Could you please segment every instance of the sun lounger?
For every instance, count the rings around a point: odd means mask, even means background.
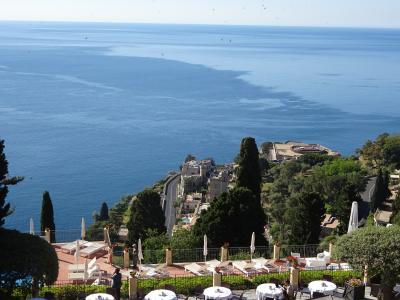
[[[215,272],[215,268],[219,268],[221,274],[228,274],[232,271],[228,268],[231,263],[230,261],[220,262],[219,260],[213,259],[215,260],[208,261],[206,262],[207,270],[211,272]]]
[[[207,275],[211,273],[207,270],[207,269],[196,263],[192,263],[184,266],[185,271],[188,271],[196,275],[201,276]]]
[[[262,257],[258,258],[256,258],[252,259],[252,262],[255,263],[255,269],[264,269],[269,273],[275,272],[279,272],[279,267],[273,264],[272,260],[269,260]]]
[[[106,245],[102,243],[97,243],[91,242],[85,244],[85,249],[84,247],[81,251],[80,249],[80,255],[84,257],[90,257],[100,251],[104,250],[106,247]]]
[[[72,265],[68,265],[68,271],[72,273],[80,273],[84,272],[85,268],[85,264],[70,264]],[[95,256],[88,264],[88,269],[93,269],[94,266],[97,265],[97,259]]]
[[[77,245],[76,241],[68,243],[60,247],[62,252],[70,253],[70,254],[74,252],[76,249],[76,245]],[[84,246],[84,245],[88,243],[88,241],[83,240],[79,240],[79,245],[81,250]]]
[[[255,267],[256,264],[254,262],[240,261],[233,261],[232,263],[233,267],[239,270],[247,276],[255,275],[257,273],[257,269]]]
[[[292,252],[291,251],[291,256],[295,257],[296,258],[298,263],[300,264],[304,263],[305,265],[306,261],[305,258],[301,258],[301,257],[300,253]]]
[[[98,264],[95,264],[90,270],[89,268],[86,274],[86,279],[85,276],[85,271],[81,272],[69,272],[68,275],[68,279],[71,280],[89,280],[99,278],[101,281],[101,271]]]

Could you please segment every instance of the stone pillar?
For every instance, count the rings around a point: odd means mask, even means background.
[[[330,242],[329,245],[329,252],[332,258],[333,248],[334,246],[332,242]]]
[[[46,228],[45,231],[45,240],[49,243],[51,243],[51,232],[49,228]]]
[[[166,250],[166,265],[168,266],[172,266],[173,264],[172,253],[172,249],[168,248]]]
[[[278,260],[280,257],[280,246],[279,246],[275,244],[274,243],[273,254],[273,258],[274,260]]]
[[[138,284],[138,280],[135,276],[135,272],[131,272],[131,274],[128,280],[129,286],[129,299],[132,300],[136,300],[137,298]]]
[[[129,249],[127,248],[128,249],[124,249],[123,254],[123,267],[125,268],[129,268],[130,264],[129,253]]]
[[[213,274],[213,286],[221,286],[222,282],[222,274],[218,272],[214,271]]]
[[[296,287],[294,288],[298,288],[298,286],[300,278],[300,269],[295,268],[291,267],[290,270],[290,285]]]
[[[364,270],[364,274],[363,281],[365,285],[367,285],[369,281],[368,274],[368,266],[365,266]]]
[[[220,257],[221,262],[224,262],[228,260],[228,247],[224,246],[222,246],[220,252]]]

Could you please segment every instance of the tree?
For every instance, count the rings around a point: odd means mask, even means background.
[[[100,221],[104,221],[109,220],[109,210],[107,205],[104,201],[101,206],[100,213],[98,217],[99,222]]]
[[[13,289],[16,285],[28,285],[34,287],[45,284],[49,285],[54,283],[58,276],[58,260],[57,255],[53,247],[44,240],[37,236],[23,233],[13,230],[0,229],[0,293],[0,299],[9,299]],[[1,295],[2,290],[7,295]]]
[[[356,271],[363,271],[366,265],[368,268],[368,273],[370,277],[380,274],[384,288],[384,296],[390,295],[393,287],[398,279],[396,275],[400,274],[400,245],[400,227],[396,226],[386,227],[375,226],[371,227],[366,227],[340,237],[334,247],[334,256],[339,259],[347,261]],[[390,292],[389,294],[385,294],[385,290]]]
[[[386,198],[388,186],[385,186],[385,183],[381,169],[379,169],[375,184],[374,190],[371,198],[370,207],[371,211],[374,212],[379,208],[381,207]]]
[[[238,162],[239,165],[237,169],[237,179],[236,186],[241,187],[247,188],[252,191],[256,198],[256,199],[260,200],[261,186],[261,175],[259,163],[259,155],[257,146],[254,138],[250,137],[242,138]]]
[[[312,170],[312,174],[305,179],[310,188],[321,195],[330,208],[330,212],[338,218],[340,222],[337,229],[339,233],[345,233],[347,230],[352,201],[360,202],[361,200],[360,193],[365,189],[366,181],[366,172],[361,166],[359,162],[353,159],[335,158],[335,159],[326,161],[323,166],[315,166]]]
[[[42,235],[46,229],[50,229],[51,235],[50,233],[51,243],[55,242],[55,231],[54,214],[53,207],[49,192],[45,191],[43,194],[43,198],[42,203],[40,224]]]
[[[167,231],[164,224],[165,222],[165,217],[160,204],[161,199],[159,194],[153,190],[147,189],[138,194],[136,198],[133,201],[130,210],[130,215],[128,220],[127,227],[129,231],[128,238],[131,244],[136,243],[139,238],[146,239],[147,236],[146,231],[149,229],[153,229],[160,233]]]
[[[397,195],[393,202],[392,207],[392,213],[390,221],[393,224],[395,224],[400,226],[400,191],[398,191]]]
[[[248,246],[252,232],[255,232],[258,245],[265,245],[266,243],[264,236],[265,215],[259,201],[250,190],[246,188],[236,187],[227,193],[223,193],[212,201],[210,206],[207,210],[202,212],[192,230],[199,240],[205,233],[210,241],[210,246],[219,247],[226,242],[233,246]]]
[[[195,156],[191,154],[187,154],[187,155],[184,161],[185,163],[193,160],[196,160],[196,157]]]
[[[176,230],[172,236],[170,240],[170,247],[173,249],[192,249],[197,248],[202,246],[202,243],[203,239],[200,239],[196,236],[195,236],[191,230],[183,229],[185,228],[181,228],[177,230]]]
[[[4,225],[5,221],[5,217],[6,217],[12,213],[12,210],[10,204],[5,202],[6,197],[8,193],[8,185],[14,185],[23,180],[23,177],[14,177],[8,178],[8,162],[5,155],[4,150],[5,147],[4,142],[5,141],[0,139],[0,229]]]
[[[319,241],[319,237],[321,230],[321,222],[325,212],[324,203],[319,194],[302,190],[301,192],[292,194],[288,202],[285,214],[285,222],[288,226],[288,244],[296,245],[307,244],[317,244]]]

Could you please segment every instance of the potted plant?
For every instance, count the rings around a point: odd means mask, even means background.
[[[346,288],[345,299],[352,300],[361,300],[365,298],[365,286],[362,280],[354,278],[349,280],[346,283]]]
[[[297,258],[293,256],[287,256],[287,261],[290,267],[297,268],[298,268],[299,265],[298,262]]]

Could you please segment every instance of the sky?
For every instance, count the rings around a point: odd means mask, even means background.
[[[297,26],[362,27],[373,27],[400,28],[400,0],[0,0],[0,20],[72,21],[111,22],[146,23],[219,24]]]

